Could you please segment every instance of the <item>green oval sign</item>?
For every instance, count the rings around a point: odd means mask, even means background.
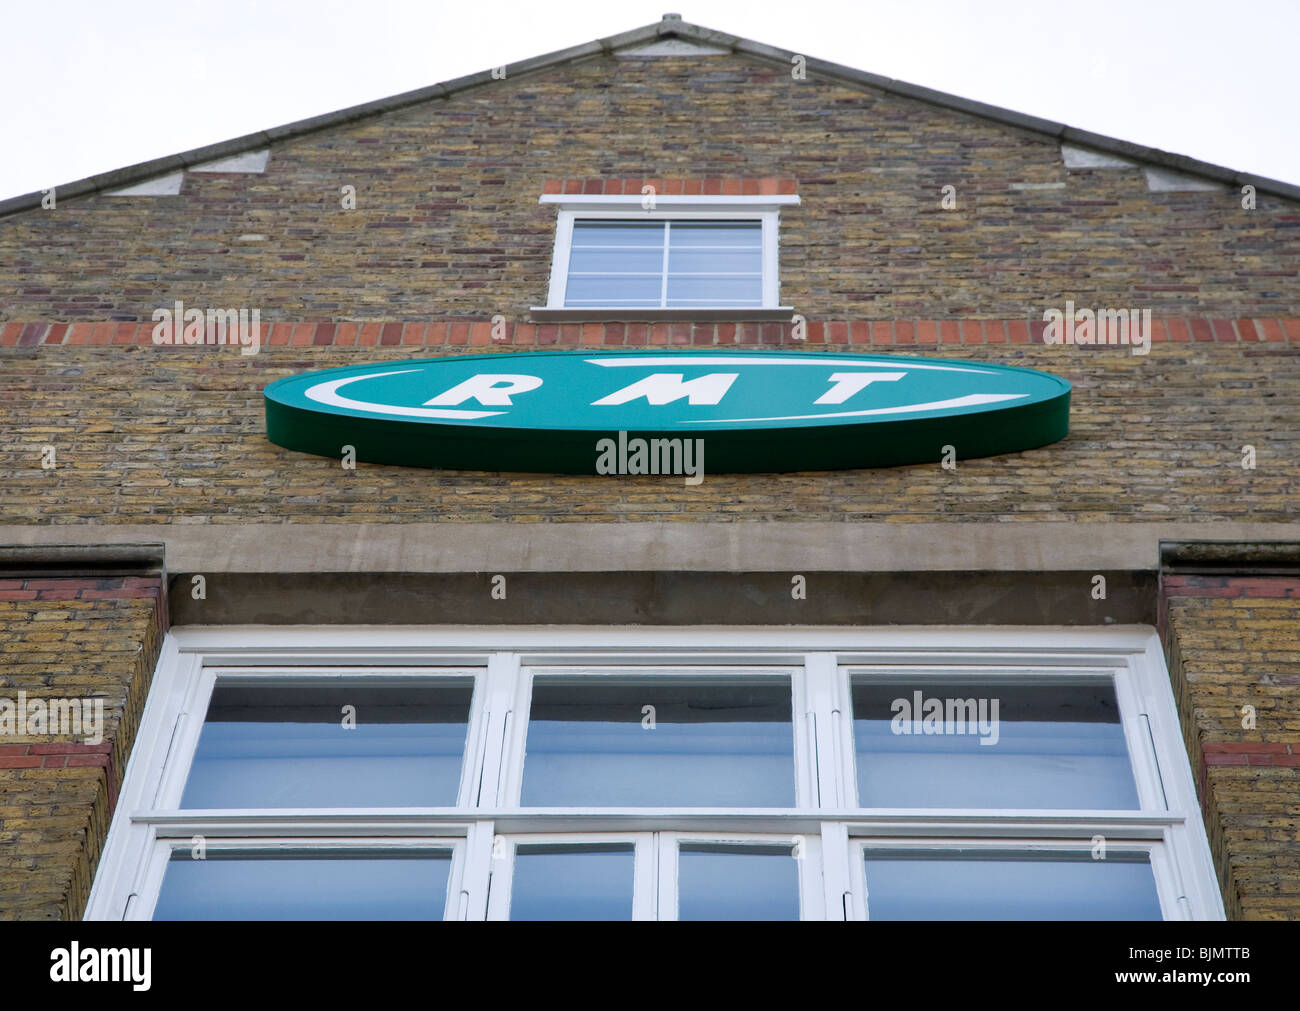
[[[873,467],[992,455],[1036,448],[1067,435],[1070,384],[1046,372],[1004,365],[887,355],[702,350],[651,352],[593,350],[462,356],[354,366],[307,373],[272,382],[264,389],[268,438],[284,448],[340,459],[351,445],[357,461],[474,470],[567,473],[694,473],[672,464],[698,451],[704,473],[804,471]]]

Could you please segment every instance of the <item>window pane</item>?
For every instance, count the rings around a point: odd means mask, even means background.
[[[670,253],[668,266],[670,274],[703,273],[749,273],[761,276],[762,264],[761,250],[719,249],[689,249],[673,249]]]
[[[657,278],[661,273],[663,265],[663,254],[661,249],[612,248],[608,249],[573,249],[570,260],[570,273],[597,273],[610,274],[631,272],[652,274]]]
[[[710,306],[762,307],[762,225],[760,221],[615,221],[583,220],[574,222],[564,305],[575,308],[607,306],[615,307]],[[666,226],[670,255],[666,303],[663,282],[663,246]]]
[[[535,678],[523,776],[522,805],[568,806],[789,807],[795,805],[791,690],[789,677],[740,678],[664,677],[584,677],[539,675]]]
[[[694,246],[731,246],[758,249],[762,244],[762,222],[756,221],[672,221],[669,244],[671,248]]]
[[[859,802],[864,807],[1136,809],[1139,804],[1112,683],[1034,684],[931,682],[869,679],[858,675],[852,685]]]
[[[683,844],[679,850],[678,877],[678,919],[684,920],[799,920],[799,892],[797,866],[790,847],[693,844]]]
[[[473,678],[441,678],[435,680],[396,683],[357,679],[331,683],[298,681],[285,685],[220,683],[214,690],[181,803],[184,808],[452,806],[457,800],[473,685]]]
[[[597,221],[579,220],[574,222],[571,243],[572,247],[591,246],[651,246],[663,248],[663,221]]]
[[[587,845],[524,845],[516,849],[511,895],[510,919],[515,920],[630,920],[632,916],[635,854],[632,843]]]
[[[661,302],[661,274],[650,276],[571,276],[567,282],[565,302],[569,306],[659,306]]]
[[[873,920],[1161,920],[1162,916],[1151,867],[1145,857],[1113,855],[1104,860],[1094,860],[1086,853],[1079,857],[1055,855],[1045,859],[1034,859],[1022,854],[991,854],[967,857],[948,853],[931,857],[868,854],[866,860],[868,917]]]
[[[169,862],[153,918],[159,920],[439,920],[443,918],[452,854],[448,851],[392,854],[375,853],[353,854],[308,851],[224,853],[208,852],[205,859],[194,860],[188,852],[178,851]]]
[[[702,275],[690,275],[682,276],[670,275],[668,282],[667,298],[669,306],[684,305],[744,305],[761,306],[762,294],[761,278],[730,277]]]

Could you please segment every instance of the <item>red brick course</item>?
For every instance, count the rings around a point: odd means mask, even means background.
[[[401,345],[433,347],[497,344],[501,345],[574,347],[607,345],[646,346],[657,344],[687,345],[774,344],[798,346],[792,322],[765,323],[760,340],[754,324],[721,322],[649,324],[639,330],[621,322],[559,324],[506,321],[504,341],[491,340],[492,320],[456,318],[422,323],[405,322],[262,322],[262,343],[274,346],[350,346]],[[846,343],[872,345],[925,344],[1043,343],[1044,322],[1031,320],[909,319],[860,321],[807,320],[808,342]],[[1197,340],[1224,342],[1272,342],[1300,346],[1300,318],[1227,320],[1199,318],[1168,318],[1152,322],[1152,343],[1186,342],[1190,331]],[[123,322],[103,324],[23,323],[0,324],[0,346],[41,346],[90,343],[152,345],[153,322]],[[1118,350],[1128,353],[1130,348],[1120,345],[1077,346],[1080,352]],[[216,353],[240,354],[236,345],[210,345]]]
[[[793,194],[797,192],[797,180],[787,177],[741,178],[731,177],[677,178],[648,178],[547,179],[543,185],[542,194],[623,195],[641,196],[646,186],[651,186],[657,195],[772,195]]]
[[[0,580],[0,600],[85,600],[160,597],[159,580],[135,577],[88,578],[84,577],[52,578],[7,579]]]

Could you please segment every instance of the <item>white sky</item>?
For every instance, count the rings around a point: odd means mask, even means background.
[[[1300,83],[1295,46],[1300,34],[1300,0],[1262,0],[1236,5],[1198,0],[669,0],[603,3],[587,0],[204,0],[53,0],[29,5],[7,0],[2,14],[0,198],[17,195],[567,47],[658,21],[667,9],[694,23],[783,48],[1226,166],[1300,184]]]

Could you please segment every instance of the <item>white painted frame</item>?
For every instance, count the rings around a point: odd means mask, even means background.
[[[870,898],[865,866],[865,853],[871,850],[942,852],[960,849],[966,854],[981,850],[1004,852],[1014,851],[1028,859],[1048,859],[1057,855],[1091,854],[1094,846],[1091,836],[1063,838],[911,838],[857,838],[850,835],[853,889],[848,908],[854,920],[870,920]],[[1163,842],[1107,837],[1106,852],[1111,855],[1138,854],[1146,857],[1151,868],[1164,920],[1186,920],[1194,918],[1167,849]],[[1081,826],[1079,832],[1089,831]]]
[[[1149,846],[1166,919],[1223,919],[1223,907],[1158,638],[1149,625],[1072,628],[1013,627],[529,626],[382,626],[270,627],[177,627],[165,640],[86,913],[86,919],[145,918],[153,909],[161,879],[160,853],[201,833],[210,847],[250,839],[293,845],[371,844],[455,847],[456,884],[448,889],[447,917],[482,920],[488,916],[494,838],[594,839],[603,836],[693,834],[736,841],[762,836],[816,840],[822,888],[800,879],[805,916],[844,919],[866,916],[864,885],[854,866],[867,843],[948,846],[982,840],[1038,846],[1081,845],[1099,833],[1115,844]],[[645,673],[662,665],[746,672],[778,668],[792,677],[798,807],[790,809],[520,809],[517,804],[531,671],[602,668]],[[975,679],[992,675],[1043,678],[1113,677],[1142,807],[1135,811],[857,809],[848,670],[912,672],[956,671]],[[294,676],[343,666],[354,676],[395,676],[394,666],[415,671],[408,676],[476,676],[460,799],[452,808],[186,811],[176,809],[215,677],[267,676],[292,669]],[[661,854],[652,865],[662,880]]]
[[[795,806],[799,808],[815,807],[817,785],[815,781],[816,757],[805,723],[796,715],[805,712],[806,688],[800,667],[737,665],[724,667],[675,664],[670,672],[646,664],[622,665],[601,663],[586,665],[529,665],[521,668],[512,713],[526,714],[530,713],[532,687],[536,676],[558,676],[600,680],[650,676],[662,678],[677,675],[707,678],[777,678],[791,683]],[[528,720],[512,719],[506,745],[498,803],[505,807],[527,811],[540,810],[522,807],[520,803],[522,792]]]
[[[658,832],[658,898],[659,920],[679,920],[679,871],[680,848],[682,844],[693,844],[768,847],[775,845],[789,847],[797,870],[801,920],[827,920],[825,901],[822,885],[822,842],[819,835],[783,835],[748,833],[700,832]]]
[[[966,684],[990,685],[1001,683],[1079,684],[1084,683],[1108,684],[1114,688],[1131,769],[1133,773],[1140,811],[1164,810],[1167,806],[1152,738],[1138,718],[1145,716],[1149,705],[1134,682],[1132,673],[1127,665],[1111,667],[1048,666],[1043,669],[1017,670],[1004,665],[963,667],[946,665],[937,667],[923,665],[893,666],[850,664],[843,667],[843,682],[850,693],[854,676],[878,674],[895,680],[902,670],[919,680],[928,679],[960,686]],[[851,753],[843,775],[850,802],[858,797],[856,756]],[[851,698],[849,708],[851,723]]]
[[[455,808],[467,807],[477,794],[476,757],[482,754],[484,738],[482,720],[484,709],[482,671],[465,665],[403,667],[398,669],[349,665],[345,673],[325,665],[281,666],[259,664],[248,668],[201,665],[185,707],[179,715],[175,735],[176,757],[161,780],[154,804],[164,809],[180,811],[183,790],[187,781],[203,723],[203,718],[190,718],[193,713],[206,713],[216,683],[301,680],[315,682],[376,679],[417,681],[438,678],[472,679],[474,683],[468,720],[465,754]]]
[[[655,862],[655,833],[647,832],[627,833],[607,833],[539,833],[498,836],[493,842],[493,856],[487,915],[487,920],[500,921],[509,920],[512,892],[514,863],[518,846],[558,844],[598,844],[617,843],[631,844],[633,849],[633,892],[632,921],[651,921],[656,919]]]
[[[557,205],[558,211],[547,305],[535,309],[582,311],[615,311],[629,307],[569,307],[565,303],[574,222],[579,219],[612,220],[620,219],[662,221],[687,220],[737,220],[760,221],[762,226],[762,305],[761,310],[794,309],[779,305],[779,208],[799,204],[798,195],[711,196],[655,195],[653,209],[644,209],[639,196],[545,194],[540,203]],[[705,312],[736,307],[722,306],[692,306],[687,308]],[[675,307],[638,307],[637,312],[653,311],[657,308],[678,311]]]
[[[300,850],[345,854],[350,851],[401,850],[423,852],[446,851],[451,853],[447,890],[440,920],[461,919],[460,910],[465,859],[465,837],[435,837],[366,836],[360,837],[341,836],[333,837],[312,836],[292,838],[276,835],[250,835],[236,838],[221,837],[205,842],[206,853],[215,853],[273,849]],[[152,920],[168,864],[177,852],[192,850],[194,834],[181,838],[165,832],[157,835],[142,874],[138,901],[129,902],[122,918],[126,920]]]
[[[678,861],[680,844],[689,843],[769,847],[775,845],[790,846],[798,874],[801,920],[824,920],[825,902],[821,882],[821,840],[818,836],[784,835],[766,833],[645,831],[633,833],[549,833],[500,836],[494,841],[494,857],[487,919],[499,921],[509,920],[514,861],[517,849],[520,845],[628,843],[632,845],[634,863],[632,919],[637,921],[678,919]],[[793,853],[797,846],[800,855],[796,858]]]

